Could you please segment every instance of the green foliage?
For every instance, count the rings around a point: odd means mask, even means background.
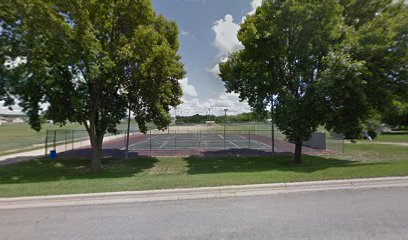
[[[408,97],[407,71],[408,53],[408,7],[403,1],[379,0],[344,0],[340,1],[330,0],[277,0],[263,2],[254,15],[247,18],[241,26],[238,36],[245,49],[230,55],[227,62],[220,64],[221,77],[224,82],[228,92],[234,92],[240,95],[241,100],[247,100],[252,107],[261,111],[269,107],[273,98],[275,103],[273,110],[278,128],[291,140],[297,144],[309,138],[310,134],[320,125],[325,125],[327,129],[343,133],[350,138],[357,137],[370,117],[377,111],[382,111],[397,96],[403,99]]]
[[[260,115],[254,112],[249,112],[251,113],[243,113],[235,115],[219,116],[209,115],[211,116],[205,115],[201,115],[197,114],[190,116],[177,116],[177,123],[204,123],[207,121],[214,121],[217,123],[231,122],[235,123],[240,122],[247,122],[264,120],[265,116]]]
[[[367,86],[367,82],[362,79],[362,75],[368,70],[364,67],[364,62],[354,60],[348,55],[340,53],[333,53],[324,58],[327,68],[321,73],[320,88],[322,93],[324,105],[326,106],[325,112],[326,112],[324,121],[327,128],[339,133],[343,133],[345,137],[350,139],[359,138],[363,129],[363,123],[369,116],[369,103],[365,94]]]
[[[401,99],[400,101],[398,100],[393,101],[392,105],[384,111],[383,117],[383,121],[393,126],[394,127],[408,127],[408,99],[405,99],[405,101]]]
[[[230,56],[228,61],[220,64],[221,77],[226,84],[227,91],[239,93],[242,100],[247,99],[250,105],[259,111],[264,110],[273,100],[276,123],[279,129],[286,135],[288,139],[295,142],[297,146],[295,153],[295,161],[300,161],[301,142],[307,140],[320,124],[324,114],[318,79],[323,66],[323,59],[331,49],[331,45],[340,37],[341,29],[341,6],[335,0],[325,1],[310,0],[306,1],[280,1],[265,1],[257,10],[256,14],[249,17],[241,26],[238,37],[246,49]]]
[[[1,45],[1,61],[14,60],[18,57],[24,57],[26,62],[7,69],[7,74],[2,76],[1,83],[2,89],[1,96],[13,95],[19,100],[24,112],[28,114],[31,126],[38,131],[41,127],[40,116],[43,112],[56,123],[78,122],[84,125],[89,132],[93,146],[101,144],[105,132],[115,132],[117,124],[126,116],[126,111],[129,105],[142,132],[147,131],[146,122],[153,121],[161,130],[170,124],[169,108],[179,104],[182,91],[178,82],[184,75],[183,66],[177,53],[179,45],[177,37],[178,31],[176,24],[168,21],[162,16],[157,16],[153,10],[150,0],[130,1],[124,0],[112,1],[100,0],[90,1],[70,0],[48,1],[36,0],[4,0],[0,8],[1,29],[0,37]],[[42,109],[44,104],[48,105],[48,109]]]

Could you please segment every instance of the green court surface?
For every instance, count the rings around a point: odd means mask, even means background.
[[[200,148],[211,149],[241,149],[245,148],[256,149],[268,149],[268,150],[272,148],[271,143],[265,143],[254,139],[250,139],[250,135],[238,134],[226,134],[226,135],[214,133],[212,134],[187,134],[179,135],[173,134],[159,135],[154,135],[145,140],[134,143],[128,146],[130,150],[147,150],[151,149],[156,150],[190,149]]]

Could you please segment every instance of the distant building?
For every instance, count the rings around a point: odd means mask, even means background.
[[[0,125],[9,124],[19,123],[23,123],[28,121],[28,116],[24,115],[24,114],[11,111],[4,111],[4,110],[0,112]]]
[[[0,116],[0,125],[2,125],[8,122],[7,121],[4,117],[3,117]]]
[[[391,126],[390,126],[387,124],[383,124],[385,123],[381,124],[379,128],[378,127],[377,132],[382,133],[388,133],[392,132],[392,130]]]

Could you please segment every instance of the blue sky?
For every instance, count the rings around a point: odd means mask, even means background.
[[[177,108],[177,114],[189,115],[196,114],[206,114],[209,107],[212,114],[224,114],[223,108],[229,108],[229,114],[235,114],[243,112],[248,112],[250,109],[246,103],[239,103],[237,95],[231,94],[226,94],[224,86],[217,74],[218,67],[217,63],[226,57],[228,53],[241,49],[242,47],[236,36],[240,24],[245,16],[253,13],[255,8],[261,3],[261,0],[152,0],[153,6],[157,14],[161,14],[178,24],[180,33],[180,48],[179,52],[185,65],[186,77],[180,81],[184,92],[183,99],[184,103]],[[0,106],[0,113],[9,112],[5,107]]]
[[[179,52],[185,65],[186,77],[181,82],[184,91],[183,104],[177,108],[178,114],[183,111],[182,115],[188,115],[197,113],[202,114],[206,114],[207,108],[211,108],[212,113],[219,114],[223,113],[223,108],[228,108],[231,114],[249,111],[249,106],[245,103],[240,103],[236,95],[226,94],[224,86],[222,82],[217,75],[217,63],[226,57],[228,53],[239,50],[242,46],[236,37],[239,26],[245,16],[254,12],[255,7],[259,5],[262,0],[152,0],[154,8],[158,14],[162,14],[167,18],[174,21],[178,24],[180,32],[180,48]]]

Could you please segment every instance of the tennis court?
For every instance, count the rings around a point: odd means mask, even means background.
[[[193,155],[204,156],[218,155],[216,156],[243,155],[267,155],[273,153],[293,153],[295,149],[295,145],[285,140],[276,138],[272,141],[271,130],[218,130],[214,129],[194,130],[187,130],[162,131],[156,130],[148,131],[146,135],[136,131],[132,131],[130,135],[128,148],[129,150],[129,156],[189,156]],[[54,137],[54,141],[50,141],[51,146],[47,150],[58,148],[59,153],[65,152],[63,155],[87,157],[91,156],[92,152],[89,140],[81,141],[77,142],[69,139],[64,141],[60,141],[62,145],[58,145]],[[104,157],[123,157],[126,149],[127,144],[125,131],[120,133],[121,134],[108,136],[104,139],[102,150]],[[303,146],[303,153],[312,154],[318,154],[327,151],[310,147]],[[58,136],[59,133],[52,132],[49,136]],[[76,132],[73,134],[63,135],[66,136],[74,135],[83,136]]]
[[[267,143],[253,139],[251,139],[251,135],[247,134],[235,134],[227,133],[229,134],[217,133],[199,133],[193,134],[158,134],[148,135],[147,139],[137,141],[129,145],[129,150],[160,150],[195,149],[199,148],[208,149],[241,149],[243,148],[272,150],[272,146],[271,141],[267,142]],[[125,150],[124,146],[121,150]]]

